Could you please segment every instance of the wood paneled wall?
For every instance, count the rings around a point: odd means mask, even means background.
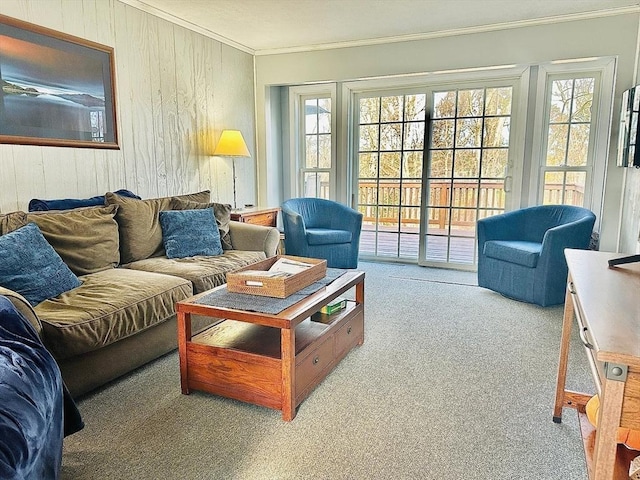
[[[232,203],[233,195],[230,159],[210,156],[223,128],[241,129],[254,159],[237,159],[238,204],[255,203],[255,111],[252,55],[149,14],[116,0],[1,0],[0,7],[1,14],[114,47],[115,51],[117,113],[120,149],[114,150],[16,145],[0,145],[0,212],[25,209],[30,198],[84,198],[123,188],[129,189],[146,198],[210,189],[214,201]]]

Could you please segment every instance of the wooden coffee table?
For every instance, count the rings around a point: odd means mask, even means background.
[[[271,408],[281,410],[283,420],[290,421],[295,417],[297,407],[346,355],[354,346],[364,343],[364,272],[348,271],[331,283],[277,314],[270,314],[198,304],[197,300],[213,291],[204,292],[177,304],[178,340],[182,394],[189,394],[191,390],[198,390]],[[330,315],[321,314],[320,309],[334,299],[355,287],[355,301],[349,301],[345,309]],[[201,315],[221,319],[197,335],[192,335],[190,315]],[[214,290],[226,288],[222,286]]]

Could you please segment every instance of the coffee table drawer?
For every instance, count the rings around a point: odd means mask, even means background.
[[[364,315],[361,309],[352,316],[335,334],[335,349],[336,357],[340,357],[345,352],[349,350],[357,344],[362,342],[364,333]]]
[[[308,355],[304,357],[296,367],[296,391],[298,395],[310,387],[312,388],[318,382],[314,382],[319,378],[322,378],[326,370],[331,364],[333,360],[333,337],[327,337],[323,342],[311,351]]]

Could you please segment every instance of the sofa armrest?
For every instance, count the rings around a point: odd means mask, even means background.
[[[21,314],[26,317],[36,330],[39,336],[42,338],[42,325],[37,315],[28,301],[21,295],[16,292],[0,286],[0,295],[7,297]]]
[[[238,250],[253,251],[262,251],[269,257],[276,255],[280,239],[279,231],[274,227],[270,227],[240,222],[230,221],[230,228],[231,243],[234,249]]]

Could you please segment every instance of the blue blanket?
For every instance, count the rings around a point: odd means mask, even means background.
[[[6,297],[0,296],[0,480],[29,479],[45,480],[58,478],[61,464],[63,436],[81,429],[83,425],[79,412],[64,385],[56,362],[41,342],[35,329],[14,307]]]

